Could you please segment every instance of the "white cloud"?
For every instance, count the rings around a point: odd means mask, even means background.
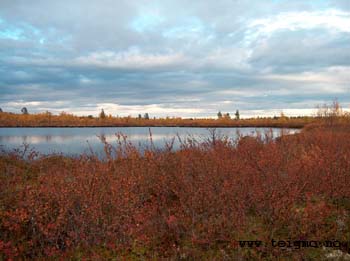
[[[250,42],[253,39],[262,36],[269,36],[277,31],[284,30],[289,30],[294,31],[308,29],[322,28],[337,32],[350,33],[350,13],[334,9],[319,11],[289,12],[284,12],[277,15],[266,18],[253,20],[248,26],[248,30],[246,36],[246,41]]]
[[[256,110],[246,110],[241,112],[241,117],[243,118],[256,117],[256,116],[263,117],[269,117],[280,116],[282,112],[285,116],[312,116],[316,115],[317,110],[315,109],[298,109],[282,108],[280,109],[276,109]]]
[[[170,107],[166,105],[162,104],[138,105],[122,105],[111,103],[100,103],[96,105],[98,110],[104,109],[107,114],[117,115],[122,116],[126,116],[130,115],[137,116],[138,114],[149,113],[151,117],[156,116],[182,116],[187,117],[192,115],[197,114],[203,111],[203,109],[193,108],[185,108],[187,107],[182,108]]]
[[[28,102],[21,100],[16,100],[18,101],[8,102],[4,105],[11,107],[15,107],[19,108],[25,106],[31,106],[35,107],[44,106],[61,106],[66,104],[68,102],[64,101],[32,101]]]
[[[85,76],[81,75],[80,74],[79,80],[81,84],[89,84],[94,83],[94,80],[91,79]]]
[[[136,68],[149,68],[166,66],[177,65],[181,64],[186,62],[186,58],[183,54],[179,53],[157,54],[145,54],[141,53],[138,49],[132,49],[127,51],[121,52],[106,51],[102,52],[94,52],[86,56],[82,56],[75,59],[74,62],[77,65],[90,66],[94,66],[106,68]]]
[[[320,71],[306,72],[295,74],[272,74],[263,76],[264,79],[277,80],[282,82],[285,81],[294,82],[299,85],[303,84],[304,93],[312,92],[321,93],[319,92],[332,93],[344,93],[349,91],[350,75],[350,67],[340,66],[333,66]],[[304,87],[306,83],[308,87]]]

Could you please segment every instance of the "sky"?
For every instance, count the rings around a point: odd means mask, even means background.
[[[0,106],[3,111],[20,112],[22,107],[27,107],[30,113],[49,111],[56,114],[63,111],[80,115],[97,115],[102,108],[108,114],[123,116],[149,113],[151,117],[179,116],[184,117],[215,117],[219,110],[233,114],[238,109],[243,117],[278,115],[282,112],[287,115],[312,115],[317,105],[332,102],[336,97],[344,108],[350,108],[350,0],[218,0],[214,1],[204,0],[74,0],[49,1],[45,0],[0,0]]]

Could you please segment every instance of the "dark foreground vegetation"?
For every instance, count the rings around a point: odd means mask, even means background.
[[[350,241],[350,125],[349,118],[331,119],[308,126],[297,135],[285,135],[273,140],[269,134],[256,137],[242,137],[234,141],[213,136],[205,142],[183,141],[181,150],[173,151],[170,145],[162,150],[150,149],[142,154],[119,135],[121,147],[113,148],[106,143],[106,159],[102,160],[92,155],[81,155],[78,159],[56,155],[42,156],[30,151],[3,152],[0,156],[0,260],[15,259],[88,259],[92,260],[115,259],[147,259],[250,260],[286,258],[298,260],[321,260],[331,254],[346,255],[350,246],[316,247],[277,247],[271,245],[271,240]],[[260,240],[267,244],[259,247],[240,247],[239,240]]]
[[[122,117],[102,116],[104,117],[80,116],[76,116],[71,114],[63,113],[59,115],[54,115],[48,112],[36,114],[17,114],[4,112],[0,112],[0,127],[145,127],[143,126],[152,127],[208,127],[278,127],[301,128],[310,123],[317,121],[317,118],[311,117],[288,117],[284,116],[265,118],[239,119],[232,119],[228,117],[223,117],[216,119],[186,119],[170,117],[166,118],[144,118]]]

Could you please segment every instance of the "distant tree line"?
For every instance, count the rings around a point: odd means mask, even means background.
[[[223,114],[220,110],[217,114],[218,119],[231,119],[230,113],[227,113]],[[142,114],[138,114],[138,119],[142,119],[149,120],[150,118],[149,114],[146,112],[142,117]],[[107,116],[103,108],[99,114],[99,118],[101,119],[105,119]],[[21,113],[25,115],[29,114],[28,110],[25,106],[21,109]],[[235,115],[234,113],[235,118],[234,116],[235,121],[240,119],[240,115],[239,110],[236,110]],[[91,119],[95,118],[92,116],[94,115],[88,115],[87,117]],[[3,111],[0,107],[0,112],[4,112]],[[47,113],[49,113],[48,111]],[[168,116],[167,118],[169,118]]]
[[[21,113],[24,114],[29,114],[28,111],[29,110],[25,107],[24,107],[21,109]],[[0,109],[0,113],[4,112],[1,107]]]
[[[222,113],[220,110],[217,114],[218,119],[231,119],[231,117],[229,113],[222,114]],[[235,115],[234,113],[235,117],[235,120],[239,120],[240,119],[240,115],[239,110],[236,110]]]

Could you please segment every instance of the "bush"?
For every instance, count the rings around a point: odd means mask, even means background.
[[[253,248],[243,248],[238,245],[238,240],[261,240],[269,243],[271,239],[314,240],[335,239],[349,242],[350,180],[350,132],[333,129],[316,128],[293,135],[285,135],[278,139],[267,139],[262,136],[246,138],[242,137],[233,142],[227,139],[210,139],[203,143],[192,141],[184,142],[180,151],[149,149],[142,154],[128,142],[121,142],[122,147],[114,148],[106,144],[107,157],[102,160],[93,156],[83,155],[76,159],[57,155],[43,156],[32,154],[28,157],[22,153],[1,153],[0,158],[0,259],[21,259],[49,257],[107,259],[113,257],[157,259],[165,258],[188,259],[272,259],[282,256],[296,259],[305,258],[321,258],[325,255],[322,249],[303,249],[288,251],[267,245]]]

